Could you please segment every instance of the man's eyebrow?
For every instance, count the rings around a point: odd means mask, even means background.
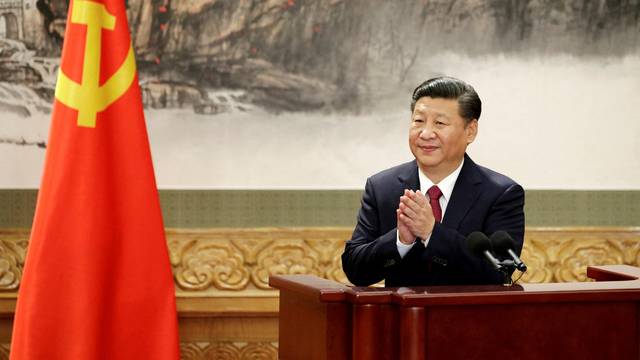
[[[444,113],[436,113],[436,118],[440,118],[442,117],[448,119],[450,119],[450,116],[448,114]]]
[[[448,114],[444,112],[440,112],[436,110],[429,107],[424,108],[422,109],[418,107],[414,108],[414,113],[424,114],[429,110],[433,111],[435,113],[435,117],[438,118],[443,117],[449,119],[451,118]]]

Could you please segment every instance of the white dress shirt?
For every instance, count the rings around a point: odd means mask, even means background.
[[[439,203],[442,211],[442,220],[444,220],[445,212],[456,182],[464,163],[464,157],[459,166],[439,183],[435,185],[418,167],[418,171],[420,187],[421,192],[428,198],[427,190],[434,185],[438,186],[442,193],[442,195],[439,199]],[[399,238],[399,234],[397,232],[397,248],[401,258],[405,256],[408,251],[414,246],[416,242],[408,245],[401,242]],[[426,239],[421,239],[422,244],[426,247],[431,235],[430,233]]]

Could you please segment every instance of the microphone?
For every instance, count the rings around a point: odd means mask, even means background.
[[[468,235],[467,240],[467,246],[471,253],[479,257],[484,257],[496,270],[501,271],[503,270],[503,266],[500,263],[494,256],[491,252],[491,243],[489,239],[486,235],[479,231],[475,231]]]
[[[497,231],[491,235],[491,243],[497,254],[501,256],[508,257],[512,259],[515,266],[518,270],[522,272],[526,272],[527,267],[524,263],[514,251],[515,247],[515,243],[511,236],[505,231]]]

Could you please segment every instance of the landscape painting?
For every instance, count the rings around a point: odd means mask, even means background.
[[[477,162],[507,173],[528,188],[554,188],[561,184],[572,184],[576,188],[638,188],[640,127],[635,104],[640,88],[640,3],[632,0],[456,0],[128,0],[126,7],[139,76],[157,180],[162,189],[360,189],[372,173],[412,159],[407,141],[410,95],[418,84],[431,77],[448,74],[473,84],[484,103],[478,140],[468,150]],[[44,159],[60,54],[64,44],[69,0],[0,0],[0,188],[38,188]],[[592,157],[587,168],[578,164],[586,155]],[[553,177],[543,170],[545,165],[553,170]],[[627,174],[610,179],[613,172]]]

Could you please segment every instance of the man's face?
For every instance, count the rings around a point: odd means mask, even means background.
[[[410,148],[417,161],[419,166],[426,175],[438,178],[438,182],[456,169],[462,160],[468,144],[472,143],[477,133],[477,120],[473,120],[466,124],[464,119],[459,114],[459,107],[457,99],[422,97],[416,102],[412,116],[409,137]]]

